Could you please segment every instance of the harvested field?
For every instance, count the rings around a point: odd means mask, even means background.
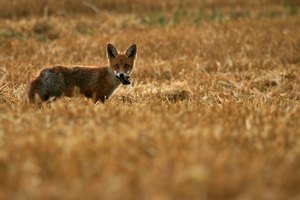
[[[123,0],[117,3],[107,0],[95,1],[72,0],[52,1],[37,1],[33,0],[11,1],[0,0],[0,199],[145,199],[149,200],[190,199],[289,199],[293,200],[300,199],[300,64],[300,1],[249,1],[228,0],[194,1]],[[138,45],[138,56],[132,74],[132,85],[119,87],[110,100],[103,104],[94,105],[92,101],[82,97],[70,98],[66,97],[40,107],[26,103],[26,87],[43,67],[55,64],[80,65],[107,65],[106,44],[110,42],[123,51],[134,42]]]

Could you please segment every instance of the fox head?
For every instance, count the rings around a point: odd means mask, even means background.
[[[128,79],[130,78],[130,74],[133,68],[137,52],[137,45],[135,44],[131,45],[126,51],[125,53],[120,53],[112,44],[108,44],[107,47],[107,53],[110,66],[110,67],[115,75],[120,81],[123,85],[127,85],[131,83]]]

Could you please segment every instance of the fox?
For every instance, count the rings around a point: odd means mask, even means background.
[[[30,103],[37,103],[37,97],[43,102],[47,102],[52,101],[63,96],[72,97],[74,96],[74,90],[77,88],[80,94],[88,98],[93,99],[94,103],[102,102],[103,103],[110,98],[119,85],[131,85],[130,75],[134,66],[137,53],[137,45],[133,44],[124,52],[119,52],[116,47],[109,43],[106,48],[109,66],[76,66],[56,65],[43,68],[37,77],[30,81],[28,89],[28,99]]]

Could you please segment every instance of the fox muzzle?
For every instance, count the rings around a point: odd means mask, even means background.
[[[119,73],[117,74],[116,75],[116,76],[120,81],[123,85],[128,85],[132,83],[129,81],[130,76],[124,73]]]

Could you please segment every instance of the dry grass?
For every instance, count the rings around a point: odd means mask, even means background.
[[[118,5],[109,1],[89,1],[102,12],[88,16],[82,7],[71,6],[67,9],[61,5],[49,5],[49,16],[41,17],[39,13],[44,7],[31,9],[21,6],[28,14],[20,12],[17,6],[3,0],[0,4],[7,11],[0,20],[0,199],[195,199],[299,199],[300,171],[300,21],[297,1],[263,1],[261,8],[252,1],[210,1],[206,3],[203,12],[196,14],[194,1],[188,1],[178,10],[179,1],[166,1],[170,8],[170,12],[158,1],[146,1],[145,6],[138,1],[133,4],[138,10],[120,6],[129,4],[124,0]],[[137,43],[139,48],[137,63],[132,75],[133,86],[120,88],[106,104],[96,106],[84,98],[62,99],[41,108],[24,104],[23,99],[27,83],[43,66],[53,64],[106,64],[105,44],[111,42],[121,49],[125,49],[133,42]],[[63,15],[51,13],[54,8],[58,11],[68,13]],[[27,0],[26,5],[36,1]]]

